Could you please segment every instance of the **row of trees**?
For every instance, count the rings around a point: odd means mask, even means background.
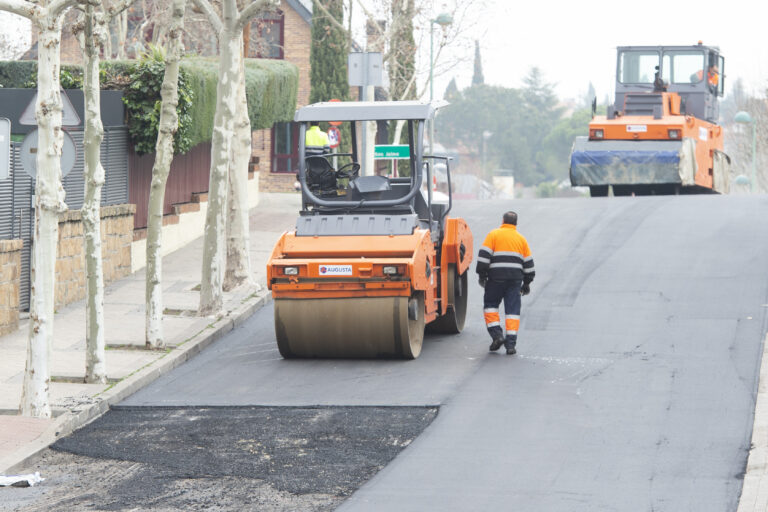
[[[450,83],[445,93],[445,99],[450,102],[437,119],[438,140],[451,147],[456,147],[480,157],[485,150],[486,172],[498,168],[513,170],[518,181],[527,185],[533,185],[546,181],[566,179],[568,170],[568,157],[575,136],[586,134],[592,111],[587,107],[578,108],[566,116],[555,93],[553,84],[547,82],[538,68],[532,68],[524,79],[522,88],[510,88],[483,84],[481,65],[476,64],[472,85],[459,92],[454,80]]]
[[[100,109],[99,62],[101,55],[110,56],[111,31],[135,0],[0,0],[0,9],[29,19],[38,31],[38,71],[36,115],[39,131],[35,201],[35,227],[32,256],[29,340],[21,406],[22,414],[37,417],[51,417],[48,394],[50,379],[50,358],[54,328],[54,291],[58,214],[67,209],[61,180],[62,126],[62,103],[60,93],[60,46],[64,18],[72,8],[78,11],[77,21],[70,26],[80,42],[84,54],[85,136],[85,200],[82,208],[85,236],[87,294],[86,345],[86,382],[106,382],[103,301],[104,290],[101,258],[99,205],[104,176],[99,154],[103,131]],[[251,274],[248,245],[247,188],[245,184],[251,152],[251,132],[245,93],[243,30],[251,19],[277,8],[278,0],[224,0],[214,3],[208,0],[190,0],[198,12],[204,15],[217,37],[220,50],[219,85],[212,141],[212,154],[199,312],[203,315],[214,315],[221,311],[223,291],[249,281]],[[188,0],[173,0],[172,4],[153,2],[166,8],[163,22],[156,20],[153,32],[162,34],[161,44],[165,47],[165,73],[161,93],[162,101],[149,205],[146,286],[146,343],[149,348],[163,347],[161,246],[162,209],[165,187],[174,151],[173,139],[178,126],[177,106],[178,100],[179,61],[184,53],[183,30]]]

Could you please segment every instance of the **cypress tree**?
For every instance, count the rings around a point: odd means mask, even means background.
[[[474,67],[474,71],[472,81],[472,86],[484,84],[484,78],[483,74],[479,42],[478,40],[475,40],[475,48]]]
[[[317,5],[319,2],[340,25],[343,21],[343,0],[313,0],[312,43],[310,57],[311,72],[310,77],[311,90],[310,95],[310,103],[325,101],[333,99],[347,100],[349,95],[347,68],[348,43],[345,32],[335,24],[328,17]]]
[[[444,95],[444,99],[450,102],[455,100],[460,97],[460,93],[457,86],[455,78],[452,78],[445,90]]]

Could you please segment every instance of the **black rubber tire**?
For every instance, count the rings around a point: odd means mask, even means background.
[[[608,193],[608,185],[596,185],[589,187],[590,191],[590,197],[607,197]]]
[[[458,334],[463,330],[465,323],[467,309],[468,295],[468,278],[466,270],[462,275],[456,275],[457,273],[455,265],[449,265],[447,280],[448,282],[448,296],[452,298],[446,314],[439,317],[431,323],[427,325],[427,332],[443,334]]]

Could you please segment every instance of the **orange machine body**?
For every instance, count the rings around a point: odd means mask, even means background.
[[[714,155],[716,150],[723,151],[723,131],[721,126],[687,115],[680,114],[681,100],[679,94],[668,92],[648,94],[661,94],[663,99],[662,104],[663,109],[661,118],[657,119],[652,116],[624,115],[609,119],[605,116],[595,116],[589,125],[589,140],[652,140],[657,141],[691,139],[696,141],[695,159],[696,163],[695,184],[707,188],[713,188]]]
[[[446,268],[454,264],[459,274],[465,272],[471,263],[473,250],[471,233],[465,221],[459,218],[446,218],[444,233],[441,245],[432,242],[430,232],[425,229],[415,229],[411,235],[369,236],[297,236],[294,231],[284,233],[275,246],[267,266],[267,282],[274,298],[300,299],[411,296],[413,291],[423,291],[425,298],[425,322],[428,323],[445,314],[449,305]]]

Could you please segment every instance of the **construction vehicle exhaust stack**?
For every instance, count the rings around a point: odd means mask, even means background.
[[[299,170],[303,206],[294,231],[284,233],[275,246],[267,267],[267,279],[274,301],[275,329],[278,348],[284,358],[300,357],[367,358],[383,357],[413,359],[420,355],[425,328],[455,334],[463,329],[467,304],[467,274],[473,255],[472,234],[463,219],[448,217],[451,207],[449,158],[423,155],[423,136],[426,123],[435,116],[435,108],[431,103],[410,102],[333,102],[313,104],[299,109],[294,119],[299,125],[299,154],[303,155],[306,128],[311,121],[348,123],[352,136],[351,153],[314,156],[300,159]],[[368,171],[361,176],[360,156],[356,144],[356,122],[406,120],[409,145],[399,148],[399,169],[393,164],[388,177]],[[447,202],[433,201],[432,186],[422,190],[422,182],[431,183],[435,162],[446,163],[449,187]]]
[[[718,98],[724,92],[724,61],[717,48],[700,44],[692,46],[642,46],[618,48],[615,103],[607,107],[607,116],[594,116],[589,125],[589,137],[577,137],[572,150],[570,164],[570,177],[572,186],[588,186],[592,196],[606,196],[611,186],[615,195],[631,195],[728,192],[730,159],[723,152],[723,129],[717,123],[719,112]]]

